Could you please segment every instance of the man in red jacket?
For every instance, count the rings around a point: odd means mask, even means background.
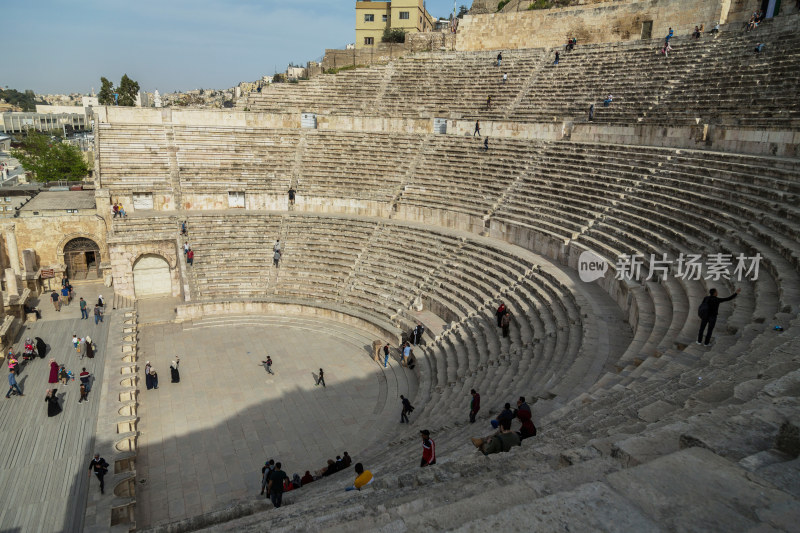
[[[517,408],[514,412],[515,417],[519,419],[521,423],[521,427],[518,434],[522,440],[536,435],[537,431],[532,421],[532,412],[530,407],[526,402],[524,397],[520,397],[517,402]]]
[[[435,451],[435,443],[430,437],[430,432],[427,430],[422,430],[420,433],[422,440],[423,450],[423,454],[420,467],[423,467],[435,464],[436,460]]]

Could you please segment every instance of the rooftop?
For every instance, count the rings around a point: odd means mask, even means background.
[[[49,191],[40,193],[28,203],[20,209],[23,211],[39,211],[54,210],[77,209],[92,209],[96,208],[94,191]]]

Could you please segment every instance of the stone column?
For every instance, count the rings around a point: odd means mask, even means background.
[[[15,226],[12,224],[6,228],[5,236],[6,242],[6,246],[9,258],[10,266],[18,276],[20,273],[20,264],[18,247],[15,230]]]
[[[10,297],[19,296],[19,291],[17,275],[12,268],[6,268],[5,273],[6,286]]]
[[[24,249],[22,253],[23,257],[23,263],[25,276],[26,278],[30,275],[37,273],[36,261],[36,257],[35,250],[31,249]]]

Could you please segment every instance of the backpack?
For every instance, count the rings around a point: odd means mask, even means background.
[[[698,308],[698,317],[703,320],[707,319],[709,314],[708,295],[703,300]]]

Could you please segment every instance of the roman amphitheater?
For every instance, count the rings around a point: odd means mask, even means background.
[[[710,7],[700,15],[686,2],[620,2],[638,10],[678,6],[652,19],[653,39],[581,36],[575,49],[567,53],[564,16],[534,43],[507,30],[527,17],[582,15],[573,7],[549,14],[527,13],[465,16],[452,50],[433,50],[247,95],[235,110],[100,108],[95,116],[97,209],[107,228],[103,252],[118,311],[111,315],[95,446],[112,465],[103,497],[91,490],[84,523],[85,530],[218,531],[663,531],[792,531],[800,518],[800,370],[800,148],[800,20],[793,5],[749,33],[741,27],[759,2],[696,2]],[[346,492],[354,477],[350,469],[285,494],[279,510],[258,494],[264,460],[281,460],[287,473],[314,471],[345,450],[376,476],[366,490]],[[538,433],[507,453],[483,456],[469,440],[491,433],[490,420],[521,395],[531,404]],[[739,297],[721,305],[711,346],[697,344],[698,307],[711,288]],[[418,322],[426,327],[413,370],[402,365],[397,348]],[[427,428],[436,444],[437,464],[420,469],[420,430]],[[162,371],[159,390],[145,390],[142,369],[149,360]],[[495,311],[502,302],[512,314],[508,337],[496,326]],[[392,346],[388,366],[372,361],[375,339]],[[408,424],[399,424],[401,393],[416,407]],[[482,395],[476,424],[469,424],[470,389]],[[169,383],[168,364],[181,357],[181,384]],[[676,29],[669,58],[658,53],[669,26]],[[257,366],[267,353],[275,359],[274,376]],[[127,208],[127,218],[110,216],[114,202]],[[276,238],[284,251],[277,267],[272,262]],[[325,367],[326,388],[314,385],[319,367]],[[195,252],[193,266],[184,261],[184,243]],[[691,29],[703,22],[706,34],[694,40]],[[722,15],[732,3],[740,8],[739,17]],[[704,262],[693,276],[687,261]]]

